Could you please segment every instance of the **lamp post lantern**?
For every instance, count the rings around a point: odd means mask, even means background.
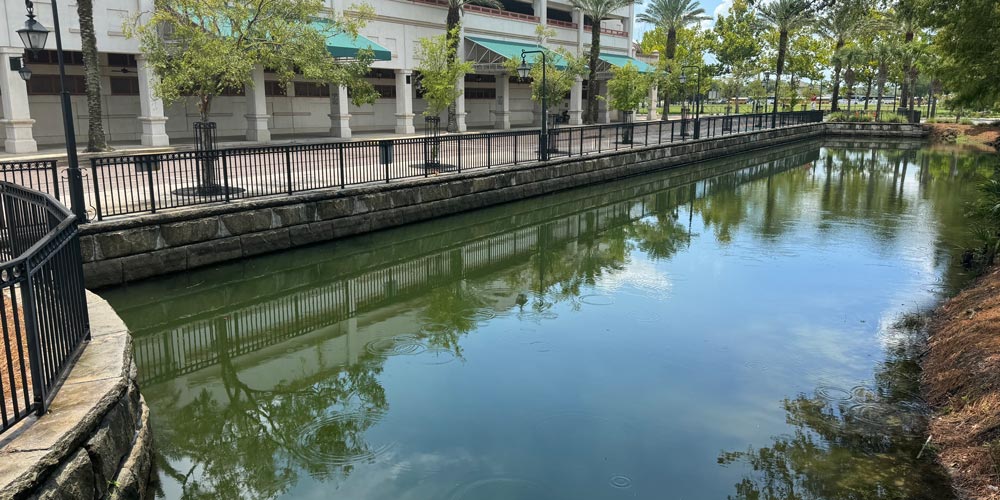
[[[688,104],[685,89],[687,78],[686,74],[682,70],[681,76],[680,74],[678,80],[682,87],[682,94],[681,117],[681,131],[680,135],[682,139],[688,136],[687,130],[688,112]]]
[[[539,146],[538,155],[540,161],[547,161],[549,157],[548,130],[547,95],[548,91],[546,77],[546,53],[542,50],[526,50],[522,49],[521,53],[522,63],[517,69],[518,74],[521,79],[527,79],[530,73],[530,67],[527,63],[526,59],[526,55],[535,53],[541,55],[542,73],[542,89],[541,96],[542,120],[539,138]]]
[[[79,165],[70,97],[66,84],[64,56],[58,14],[57,0],[51,0],[53,15],[53,29],[55,33],[56,49],[59,72],[60,90],[65,139],[67,151],[69,187],[70,197],[70,207],[79,222],[87,222],[87,215],[83,193],[82,176]],[[27,20],[24,27],[17,32],[26,48],[35,54],[44,49],[47,41],[49,30],[35,19],[33,1],[26,0]],[[31,75],[31,70],[22,68],[20,75],[26,81]]]

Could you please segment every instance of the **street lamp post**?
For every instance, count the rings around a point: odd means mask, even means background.
[[[55,34],[56,48],[59,71],[64,132],[67,151],[70,200],[71,209],[79,222],[87,222],[87,213],[84,204],[82,177],[78,159],[70,96],[66,84],[64,59],[58,13],[57,0],[51,0],[53,15],[53,26]],[[26,0],[27,20],[23,28],[16,31],[24,44],[34,55],[44,49],[49,31],[39,22],[35,19],[34,8],[32,0]],[[21,73],[21,77],[27,80],[31,75],[30,70]]]
[[[763,91],[763,95],[762,100],[765,101],[763,104],[762,109],[758,110],[757,122],[755,128],[763,128],[763,117],[767,110],[766,105],[766,99],[769,84],[770,80],[770,72],[765,70],[764,75],[764,79],[762,83]]]
[[[521,53],[522,61],[521,65],[517,69],[518,75],[522,80],[527,79],[530,73],[530,67],[526,61],[526,55],[535,53],[541,54],[542,60],[542,89],[541,96],[542,120],[539,141],[539,146],[538,155],[540,161],[547,161],[549,157],[548,130],[547,96],[546,65],[546,53],[542,50],[526,50],[522,49]]]
[[[699,106],[701,98],[700,99],[701,76],[701,67],[696,65],[686,65],[682,66],[682,74],[679,80],[683,86],[687,80],[684,71],[689,68],[694,68],[697,74],[696,88],[694,93],[695,107],[695,129],[694,131],[695,139],[698,139],[699,134],[700,106]],[[683,111],[682,114],[682,136],[686,136],[686,122]]]
[[[780,76],[776,73],[776,77],[774,93],[774,101],[772,109],[772,119],[771,128],[776,128],[777,119],[778,97],[779,90],[780,84]]]
[[[820,113],[822,113],[823,96],[823,89],[824,81],[821,79],[819,83],[819,105],[818,110],[819,108]]]

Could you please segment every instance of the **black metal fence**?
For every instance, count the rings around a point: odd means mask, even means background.
[[[0,433],[6,430],[32,413],[43,414],[55,393],[90,334],[76,219],[62,204],[47,194],[2,180],[0,184],[0,255],[4,262],[0,266],[0,329],[2,336],[0,347],[0,388],[3,394],[3,404],[0,408]]]
[[[505,166],[537,161],[539,157],[539,134],[537,130],[523,130],[333,143],[244,147],[138,155],[93,157],[85,172],[84,196],[91,216],[96,219],[211,203],[378,182],[386,183],[396,180]],[[548,149],[550,158],[570,157],[749,132],[770,128],[821,122],[822,114],[819,110],[770,114],[713,115],[696,119],[655,121],[557,128],[549,130]],[[2,164],[3,179],[42,190],[57,197],[67,189],[54,162],[39,162],[30,164]]]

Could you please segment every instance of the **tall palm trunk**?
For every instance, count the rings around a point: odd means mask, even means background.
[[[676,29],[672,28],[668,30],[666,47],[665,48],[665,58],[670,61],[674,60],[676,52]],[[667,88],[665,92],[664,101],[664,115],[668,120],[670,104],[671,104],[669,88]]]
[[[877,121],[881,115],[882,99],[883,99],[885,82],[887,77],[886,72],[886,63],[879,63],[878,75],[877,96],[876,110],[875,115]]]
[[[869,106],[869,102],[871,97],[873,85],[875,78],[873,77],[868,80],[867,84],[867,88],[865,98],[864,110],[867,111]]]
[[[779,88],[786,55],[788,40],[788,31],[780,31],[779,42],[779,47],[776,68],[776,77],[774,99],[772,111],[772,128],[776,125],[778,105]]]
[[[832,102],[831,111],[835,112],[839,110],[840,77],[842,69],[842,64],[840,57],[836,57],[835,62],[833,76]],[[845,40],[841,38],[838,38],[836,44],[835,53],[843,48],[845,44]]]
[[[86,151],[90,152],[103,151],[108,149],[102,121],[103,116],[101,98],[101,77],[98,53],[93,18],[93,0],[78,0],[77,6],[80,28],[85,71],[85,77],[88,118],[88,143]]]
[[[454,32],[454,28],[458,26],[461,21],[461,9],[458,7],[453,7],[449,6],[446,21],[447,30],[446,35],[449,47],[456,50],[448,52],[449,64],[453,64],[457,56],[459,39],[458,34]],[[452,103],[447,110],[447,119],[446,130],[449,132],[457,132],[456,104]]]
[[[905,106],[909,107],[910,87],[906,77],[910,74],[911,65],[909,59],[904,59],[904,65],[903,70],[904,78],[900,90],[901,101]],[[914,32],[912,30],[905,32],[904,44],[908,44],[912,42],[914,37]]]
[[[585,118],[585,122],[589,124],[596,123],[599,117],[598,102],[599,83],[597,81],[598,65],[600,50],[600,20],[596,20],[596,24],[592,26],[592,35],[589,62],[588,95],[587,110]]]

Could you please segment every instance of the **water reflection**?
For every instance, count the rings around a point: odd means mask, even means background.
[[[896,410],[917,389],[896,379],[913,363],[865,326],[899,310],[884,300],[898,292],[932,301],[928,286],[952,290],[965,279],[951,263],[972,181],[992,169],[975,157],[935,152],[907,143],[890,150],[805,144],[563,193],[332,244],[293,251],[111,291],[106,296],[133,330],[141,385],[152,410],[165,497],[328,497],[322,484],[336,485],[342,498],[602,498],[615,492],[644,495],[670,490],[685,498],[721,498],[726,478],[738,474],[737,498],[891,498],[942,483],[924,462],[902,459],[920,439],[917,421]],[[866,374],[883,360],[871,389],[856,389],[842,374]],[[726,422],[724,415],[741,415],[756,428]],[[846,320],[848,313],[870,318],[868,323]],[[870,425],[888,420],[899,424],[891,429]],[[771,418],[784,407],[786,424]]]
[[[923,348],[922,333],[897,326],[892,327],[897,341],[888,351],[886,360],[878,366],[872,386],[840,387],[821,385],[811,393],[784,399],[782,405],[791,432],[775,437],[769,446],[722,453],[718,459],[720,465],[743,464],[751,470],[735,486],[735,493],[727,498],[743,500],[873,500],[878,499],[943,500],[954,498],[945,473],[934,461],[933,452],[925,446],[926,421],[930,412],[920,395],[918,358]]]

